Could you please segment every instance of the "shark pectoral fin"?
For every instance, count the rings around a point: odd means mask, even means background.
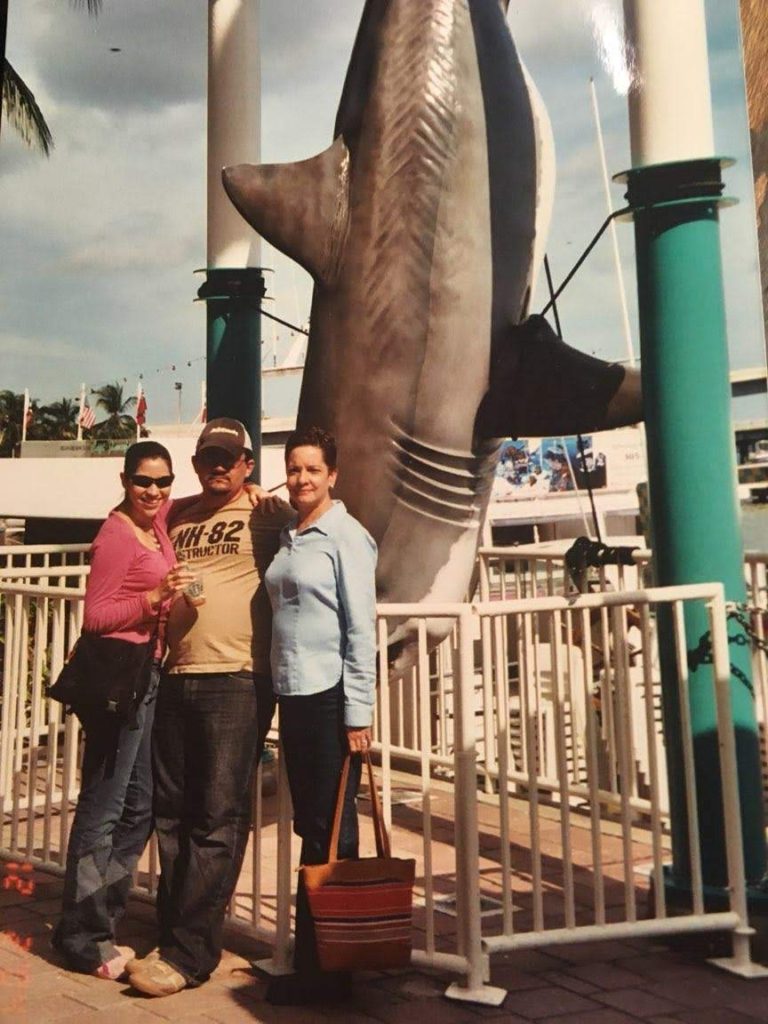
[[[224,187],[230,199],[247,222],[269,242],[302,265],[317,280],[328,285],[335,278],[346,235],[349,205],[349,152],[343,139],[340,135],[328,150],[309,160],[283,165],[241,165],[225,168],[222,173]]]
[[[640,422],[643,417],[641,388],[639,371],[592,357],[570,347],[558,337],[543,317],[535,315],[520,324],[510,327],[508,342],[491,370],[490,386],[480,406],[475,427],[478,437],[556,436],[611,429]]]

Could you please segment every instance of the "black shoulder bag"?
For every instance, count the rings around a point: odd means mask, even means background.
[[[102,710],[112,712],[130,723],[134,723],[137,709],[149,686],[157,635],[157,622],[150,639],[147,643],[135,643],[118,638],[82,632],[68,659],[55,682],[48,689],[47,696],[65,705],[67,712],[74,711]]]

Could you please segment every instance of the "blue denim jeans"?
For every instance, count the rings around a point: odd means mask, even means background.
[[[62,952],[74,970],[89,973],[112,956],[116,924],[124,912],[134,870],[151,832],[152,804],[151,736],[155,711],[159,672],[155,667],[152,672],[149,688],[137,712],[137,728],[131,728],[111,712],[91,710],[80,715],[85,734],[81,787],[68,844],[61,917],[53,938],[54,946]]]
[[[348,747],[344,716],[344,686],[340,683],[317,694],[283,696],[279,698],[281,736],[294,811],[294,830],[302,839],[301,864],[319,864],[328,861],[330,837],[341,772]],[[301,878],[297,889],[294,967],[302,975],[312,975],[319,971],[314,926]],[[339,858],[358,858],[358,821],[355,801],[360,782],[361,758],[356,754],[352,759],[342,816],[339,843]]]
[[[153,743],[155,782],[155,818],[161,869],[157,903],[160,954],[194,986],[206,980],[220,962],[224,916],[239,875],[250,829],[253,775],[276,707],[270,677],[243,672],[232,674],[163,675],[160,684]]]

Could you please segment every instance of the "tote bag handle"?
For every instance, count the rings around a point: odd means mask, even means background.
[[[383,820],[378,791],[375,782],[370,754],[367,750],[362,756],[367,767],[377,854],[378,857],[391,857],[390,841]],[[329,851],[329,862],[335,862],[339,860],[338,853],[338,847],[343,809],[349,774],[351,755],[347,753],[342,770],[335,808]]]

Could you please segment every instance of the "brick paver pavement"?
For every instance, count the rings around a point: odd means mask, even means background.
[[[401,972],[368,973],[359,978],[352,1000],[339,1007],[275,1008],[264,1002],[265,979],[252,969],[251,961],[267,954],[266,948],[251,940],[232,935],[221,965],[207,985],[159,1000],[135,994],[128,986],[71,973],[50,948],[50,932],[56,920],[62,880],[35,870],[33,892],[0,891],[0,1024],[162,1024],[166,1021],[194,1024],[435,1024],[476,1024],[483,1019],[504,1024],[751,1024],[768,1021],[768,979],[744,981],[707,965],[702,953],[648,941],[616,941],[511,953],[493,958],[491,982],[509,990],[504,1006],[495,1009],[446,1001],[443,994],[451,978],[434,971],[412,969]],[[153,908],[134,902],[121,930],[121,940],[132,944],[141,955],[153,946]]]

